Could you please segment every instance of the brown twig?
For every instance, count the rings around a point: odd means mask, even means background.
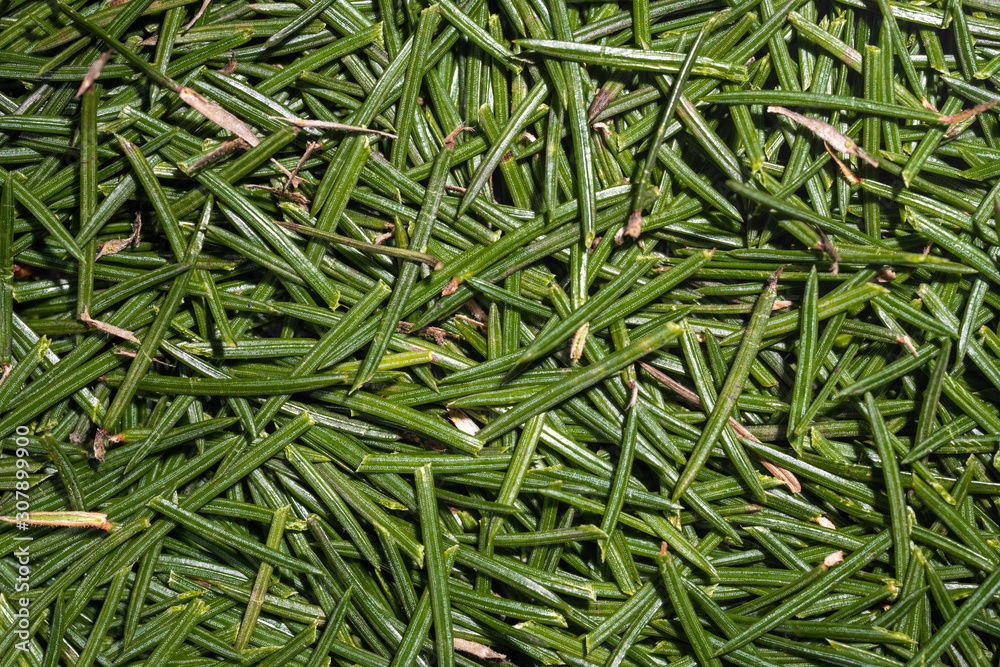
[[[449,150],[454,150],[456,140],[461,133],[474,131],[472,127],[466,125],[461,123],[444,138],[444,147]]]
[[[947,116],[942,116],[941,120],[946,123],[951,124],[961,122],[992,108],[998,103],[995,99],[982,104],[979,104],[953,115]]]
[[[824,142],[824,146],[829,154],[838,165],[844,178],[853,185],[857,185],[861,183],[861,178],[855,175],[845,163],[839,159],[828,143]]]
[[[225,141],[210,153],[197,160],[191,167],[191,171],[197,170],[220,159],[225,156],[237,150],[246,150],[250,146],[241,136],[233,139]]]
[[[780,106],[769,106],[766,111],[783,115],[812,131],[815,135],[834,147],[837,151],[855,156],[867,162],[873,166],[878,167],[878,160],[869,155],[858,146],[852,139],[824,121],[802,115]]]
[[[84,309],[79,318],[81,322],[104,333],[122,338],[141,346],[141,341],[130,331],[98,320],[92,319],[89,314],[89,306],[84,306]]]
[[[91,65],[86,73],[74,98],[79,98],[88,90],[93,86],[103,69],[109,61],[114,50],[107,50],[100,55]]]
[[[203,0],[202,4],[197,12],[194,16],[186,25],[182,27],[181,32],[185,32],[191,28],[194,24],[205,12],[211,3],[212,0]]]
[[[308,159],[313,153],[324,149],[322,142],[307,142],[306,149],[302,156],[289,176],[284,187],[285,191],[290,187],[295,187],[304,179],[298,179],[297,174]]]
[[[670,390],[673,391],[696,408],[703,409],[703,405],[699,396],[694,392],[656,368],[646,363],[640,362],[641,367]],[[774,476],[784,482],[793,493],[801,492],[801,484],[795,475],[791,472],[758,456],[760,463]],[[729,421],[730,426],[738,436],[757,442],[762,442],[744,426],[730,416]]]
[[[370,134],[392,138],[397,138],[394,134],[374,129],[326,121],[294,118],[290,118],[282,116],[270,116],[271,119],[285,122],[300,128],[308,128],[327,129],[339,131]]]

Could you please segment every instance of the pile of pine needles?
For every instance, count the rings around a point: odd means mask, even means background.
[[[993,0],[435,0],[281,0],[5,0],[0,10],[0,516],[0,667],[544,665],[607,666],[995,666],[1000,649],[1000,318],[1000,95],[1000,9]]]

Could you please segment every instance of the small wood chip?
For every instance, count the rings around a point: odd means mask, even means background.
[[[400,320],[397,325],[396,331],[400,333],[409,334],[426,338],[431,338],[437,345],[442,346],[445,344],[448,338],[457,339],[460,337],[441,328],[432,326],[424,327],[418,330],[414,330],[412,323]],[[425,348],[413,347],[412,351],[419,351]]]
[[[95,259],[99,259],[104,256],[115,254],[123,250],[132,244],[133,240],[131,236],[129,238],[110,240],[99,244],[98,248],[98,252]]]
[[[488,318],[486,310],[473,298],[467,301],[464,305],[469,312],[473,319],[468,321],[481,328],[485,329]]]
[[[132,224],[132,231],[129,237],[122,239],[109,240],[98,245],[98,252],[95,259],[99,259],[104,256],[118,253],[131,245],[138,245],[141,231],[141,214],[137,213],[135,219]]]
[[[456,637],[453,640],[455,650],[470,654],[480,659],[493,660],[506,660],[506,655],[497,652],[485,645],[475,642]]]
[[[103,427],[98,427],[93,443],[93,453],[96,460],[102,463],[104,463],[107,443],[111,441],[108,431]]]
[[[639,384],[635,380],[629,381],[629,390],[630,388],[629,398],[626,407],[627,411],[628,410],[632,409],[635,405],[638,399],[638,394]]]
[[[897,275],[893,270],[889,269],[882,269],[876,274],[875,281],[881,283],[886,283],[894,281],[896,279]]]
[[[633,211],[629,216],[625,224],[616,234],[614,238],[617,244],[622,244],[626,238],[638,239],[641,234],[642,228],[642,218],[641,211]]]
[[[297,192],[288,190],[284,187],[276,187],[252,184],[248,184],[244,187],[248,190],[259,190],[268,192],[277,197],[291,202],[299,206],[304,209],[307,209],[310,202],[305,196]]]
[[[449,418],[455,426],[461,431],[470,435],[475,435],[480,431],[480,426],[463,411],[460,409],[448,407],[447,410]]]
[[[442,346],[446,343],[446,339],[449,337],[457,338],[457,337],[443,329],[438,327],[425,327],[418,332],[418,335],[429,337],[434,340],[437,345]]]
[[[823,565],[826,569],[843,561],[843,551],[838,551],[830,554],[823,559]]]
[[[235,51],[230,50],[230,59],[226,65],[220,68],[219,72],[223,74],[230,75],[234,73],[237,65],[237,61]]]
[[[250,126],[236,116],[192,89],[185,87],[180,87],[176,92],[182,100],[197,111],[203,116],[220,127],[240,137],[251,146],[257,146],[260,141]]]
[[[570,357],[573,361],[577,361],[582,357],[585,347],[589,330],[589,322],[586,322],[578,328],[573,337],[570,347]]]
[[[789,491],[793,493],[799,493],[802,489],[801,483],[795,475],[790,471],[767,460],[757,456],[757,459],[766,470],[774,477],[782,481],[787,486]]]

